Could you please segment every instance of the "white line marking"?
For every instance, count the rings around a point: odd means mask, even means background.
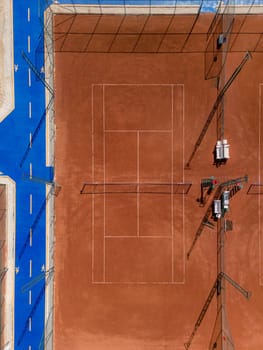
[[[171,189],[171,224],[172,244],[172,272],[171,270],[172,276],[172,282],[174,282],[174,207],[173,203],[174,199],[174,185],[173,187],[174,176],[173,171],[174,161],[173,157],[174,157],[173,153],[174,146],[173,141],[174,143],[173,136],[174,131],[173,129],[174,121],[173,123],[174,115],[174,107],[173,103],[174,95],[174,88],[172,85],[171,90],[171,100],[172,98],[171,105],[171,122],[172,132],[171,136],[172,140],[171,145],[172,150],[171,151],[171,168],[172,166],[171,173],[171,180],[172,184]]]
[[[172,139],[173,137],[173,126],[171,131],[166,129],[160,130],[137,130],[117,130],[105,129],[106,124],[105,107],[105,87],[110,86],[121,86],[119,85],[128,86],[140,86],[144,85],[149,86],[164,86],[171,87],[173,92],[172,97],[174,94],[173,87],[182,87],[182,95],[183,111],[182,115],[183,121],[183,130],[184,128],[184,84],[92,84],[92,130],[93,128],[92,137],[92,146],[93,152],[95,152],[94,135],[94,100],[94,86],[102,87],[102,91],[103,119],[103,148],[104,182],[104,191],[105,193],[106,173],[106,152],[105,150],[106,146],[105,133],[116,132],[134,132],[138,133],[142,132],[163,133],[172,133]],[[99,282],[94,282],[94,275],[95,253],[94,241],[95,237],[94,227],[95,221],[95,205],[93,201],[93,211],[92,224],[93,228],[92,257],[92,283],[97,284],[181,284],[185,284],[185,272],[186,268],[185,263],[185,240],[184,217],[184,199],[183,202],[183,257],[184,268],[183,266],[184,276],[183,281],[177,282],[172,281],[164,282],[106,282],[106,238],[118,238],[118,236],[106,236],[106,222],[105,218],[106,210],[106,201],[105,199],[106,195],[104,192],[104,231],[103,236],[104,240],[103,253],[103,281]],[[165,236],[142,236],[142,238],[171,238],[171,236]],[[95,156],[93,154],[92,164],[93,180],[94,182]],[[119,236],[119,238],[125,238],[130,237],[128,236]],[[138,238],[137,234],[136,236],[130,236],[132,238]],[[184,144],[183,146],[183,160],[184,158]],[[184,141],[184,129],[183,131],[183,143]],[[174,112],[172,109],[172,114],[174,118]],[[184,177],[184,168],[183,170],[183,179]]]
[[[103,230],[104,228],[103,237],[103,279],[105,283],[106,275],[106,253],[105,242],[106,226],[106,222],[105,218],[106,212],[106,197],[105,193],[106,187],[105,185],[106,181],[106,161],[105,138],[105,99],[105,87],[103,86],[103,131],[103,156],[104,176],[104,214],[103,212],[104,223]]]
[[[32,148],[32,134],[30,131],[29,138],[29,147]]]
[[[28,68],[28,86],[31,87],[31,70],[32,69]]]
[[[261,197],[262,196],[258,195],[258,214],[259,234],[259,285],[263,287],[262,274],[262,254],[261,247],[262,243],[261,226]],[[262,88],[263,84],[260,84],[259,87],[259,134],[259,138],[258,143],[259,141],[258,161],[259,161],[258,165],[259,169],[258,172],[258,183],[262,182],[261,181],[261,127],[262,107]]]
[[[28,329],[30,333],[32,330],[32,319],[33,318],[29,317],[28,324]]]
[[[172,239],[172,238],[171,234],[167,235],[163,234],[164,235],[148,235],[150,236],[143,235],[137,236],[139,235],[128,235],[124,236],[112,235],[106,235],[105,238],[108,239],[122,239],[131,238],[142,239],[146,238],[157,239]]]
[[[29,296],[28,294],[29,298],[29,305],[33,304],[32,303],[32,292],[33,291],[29,290]]]
[[[31,162],[30,161],[29,168],[29,175],[30,179],[32,179],[33,171],[33,167]]]
[[[28,350],[32,350],[31,345],[29,345]]]
[[[30,215],[32,215],[32,203],[33,197],[31,193],[30,196],[30,200],[29,207],[30,205],[29,210]]]
[[[137,196],[136,194],[137,200],[137,236],[140,236],[140,222],[139,218],[140,212],[140,195],[139,191],[140,173],[140,169],[139,171],[140,163],[140,135],[138,131],[137,134],[137,181],[138,185],[136,186],[137,188]]]
[[[31,279],[32,275],[32,261],[30,258],[29,265],[29,276]]]
[[[182,196],[182,202],[183,206],[182,210],[183,220],[183,229],[182,227],[183,235],[183,261],[184,271],[183,269],[184,274],[183,285],[186,281],[186,277],[185,279],[186,273],[186,263],[185,259],[186,259],[185,232],[185,196]],[[183,114],[182,116],[183,120],[183,126],[182,130],[183,146],[182,154],[183,158],[182,166],[183,172],[183,184],[185,180],[184,172],[185,156],[185,130],[184,126],[185,110],[185,100],[184,85],[180,85],[182,86],[182,94]]]
[[[30,228],[29,234],[30,238],[29,243],[30,247],[32,247],[32,237],[33,239],[32,234],[32,228]]]
[[[92,117],[91,123],[91,127],[92,131],[91,132],[92,152],[92,181],[94,184],[94,108],[93,101],[94,97],[93,86],[92,87],[92,95],[91,114],[91,119]],[[92,263],[92,283],[94,280],[94,256],[95,252],[94,231],[94,226],[95,222],[94,217],[95,213],[94,212],[94,194],[92,194]]]
[[[172,133],[172,130],[168,130],[164,129],[163,130],[159,129],[154,130],[148,129],[150,130],[142,129],[130,129],[126,130],[122,129],[108,129],[104,131],[107,133],[138,133],[136,132],[145,133]]]
[[[170,282],[172,281],[156,282],[152,281],[152,282],[147,281],[147,282],[142,281],[140,282],[136,282],[122,281],[120,282],[93,282],[93,284],[98,285],[183,285],[186,283],[184,282]]]
[[[27,19],[29,23],[31,19],[31,17],[30,8],[28,8],[27,13]]]
[[[128,83],[118,84],[119,83],[113,84],[104,83],[102,84],[92,84],[94,85],[111,86],[167,86],[167,87],[171,86],[175,86],[184,85],[182,84],[161,84],[155,83],[141,84],[139,83],[135,84],[137,83],[129,84]]]
[[[32,104],[33,103],[29,102],[29,118],[32,118]]]
[[[31,38],[29,34],[28,36],[28,45],[27,50],[29,54],[31,50]]]

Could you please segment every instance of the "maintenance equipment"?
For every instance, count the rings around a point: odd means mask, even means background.
[[[245,176],[234,179],[229,180],[219,184],[214,194],[213,198],[212,198],[208,207],[197,230],[193,241],[187,253],[187,259],[189,259],[192,251],[198,239],[202,233],[205,226],[211,227],[209,219],[212,213],[214,200],[219,200],[224,190],[229,190],[230,192],[230,198],[234,196],[242,187],[242,183],[246,182],[248,181],[248,177],[246,174]]]
[[[209,195],[210,195],[217,184],[217,180],[213,177],[215,176],[211,176],[210,178],[205,178],[201,180],[201,194],[200,199],[197,200],[200,202],[200,206],[204,206],[206,202]]]

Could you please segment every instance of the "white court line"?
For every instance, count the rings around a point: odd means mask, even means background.
[[[103,95],[103,152],[104,174],[104,193],[105,191],[106,175],[106,149],[105,133],[108,132],[148,132],[157,133],[155,132],[164,133],[172,133],[173,138],[173,127],[171,131],[166,129],[164,130],[109,130],[111,129],[106,130],[105,126],[106,122],[105,111],[105,86],[117,86],[124,85],[140,86],[144,85],[149,86],[166,86],[172,87],[172,92],[174,87],[181,86],[183,90],[182,98],[183,108],[182,116],[183,120],[183,144],[184,142],[184,115],[185,111],[184,100],[184,84],[92,84],[92,123],[94,123],[94,110],[93,112],[94,104],[94,89],[93,91],[94,86],[101,86]],[[105,207],[106,207],[105,193],[104,194],[104,231],[103,238],[104,236],[103,259],[103,282],[94,282],[94,273],[92,273],[92,279],[93,283],[98,284],[121,284],[118,282],[106,282],[106,238],[113,238],[117,237],[106,236],[106,222],[105,217],[106,211]],[[185,242],[184,213],[184,198],[183,200],[183,253],[183,275],[184,273],[183,281],[177,282],[156,282],[156,284],[185,284],[185,273],[186,269],[185,262],[185,249],[186,251]],[[94,266],[95,262],[94,258],[95,254],[94,240],[95,208],[93,203],[92,234],[92,271],[94,271]],[[124,284],[155,284],[155,282],[143,282],[139,283],[135,282],[124,282]],[[92,167],[94,177],[95,158],[93,154]],[[93,129],[92,140],[92,146],[94,151],[94,131]],[[183,146],[183,154],[182,156],[184,161],[184,143]],[[172,97],[172,103],[174,103],[173,99],[174,91]],[[184,168],[183,170],[183,180],[184,178]],[[165,238],[167,237],[161,236],[159,238]],[[175,113],[172,111],[172,115]],[[120,238],[124,238],[122,235]],[[151,238],[148,235],[147,238]],[[153,238],[157,238],[154,235]]]
[[[30,228],[29,235],[29,246],[32,247],[32,228]]]
[[[94,183],[94,138],[94,108],[93,101],[94,97],[93,88],[93,84],[92,86],[91,93],[92,97],[91,106],[91,132],[92,152],[92,182]],[[94,234],[94,226],[95,222],[94,217],[95,213],[94,212],[94,192],[92,195],[92,240],[92,255],[91,259],[92,275],[92,283],[94,280],[94,256],[95,252]]]
[[[32,275],[32,259],[30,259],[29,262],[29,276],[31,279]]]
[[[28,114],[30,119],[31,117],[32,119],[32,104],[30,101],[28,106],[29,108],[29,114]]]
[[[104,83],[100,84],[94,84],[94,85],[111,86],[164,86],[168,87],[172,86],[183,85],[181,84],[164,84],[150,83],[146,84],[142,83],[142,84],[140,83],[135,84],[137,83],[130,84],[126,83],[121,84],[115,83],[117,84],[111,83]]]
[[[104,232],[103,233],[103,277],[104,283],[106,280],[106,249],[105,245],[106,241],[105,239],[106,231],[106,217],[105,219],[106,213],[106,193],[105,195],[106,189],[106,184],[105,186],[106,180],[106,155],[105,136],[105,92],[105,88],[103,84],[103,96],[102,100],[103,108],[103,157],[104,177],[104,197],[103,195],[104,201],[104,206],[103,211],[104,209],[103,216],[104,221],[103,224],[104,224],[103,227]]]
[[[116,235],[106,235],[105,238],[108,239],[124,239],[128,238],[145,239],[151,238],[152,239],[172,239],[172,238],[171,234],[167,235],[147,235],[149,236],[143,235],[122,235],[124,236]]]
[[[30,333],[32,330],[32,319],[33,318],[29,317],[28,322],[28,329]]]
[[[30,11],[31,13],[30,8],[28,8],[27,13],[27,19],[29,23],[31,19],[31,15]]]
[[[259,160],[258,167],[258,183],[262,182],[261,181],[261,128],[262,108],[262,88],[263,84],[260,84],[259,87],[259,136],[258,144],[259,142],[258,157],[258,162]],[[258,216],[259,236],[259,285],[263,287],[262,274],[262,255],[261,246],[262,242],[261,227],[261,195],[258,195]]]
[[[32,292],[33,291],[29,290],[29,294],[28,295],[29,301],[28,302],[30,306],[32,303]]]
[[[29,136],[29,147],[32,148],[32,134],[30,131]]]
[[[184,122],[185,118],[185,97],[184,84],[182,84],[182,103],[183,107],[182,116],[183,120],[182,135],[182,144],[183,142],[182,149],[182,154],[183,160],[182,162],[183,178],[182,180],[184,184],[185,179],[184,173],[185,155],[185,126]],[[183,206],[182,210],[183,220],[183,225],[182,229],[183,233],[183,267],[184,265],[183,272],[184,277],[183,281],[183,285],[186,281],[186,252],[185,225],[185,197],[183,194],[182,202],[182,206]]]
[[[33,199],[32,194],[30,194],[29,201],[29,212],[31,216],[32,214],[32,203]]]
[[[183,285],[186,283],[184,282],[176,282],[166,281],[162,282],[146,281],[134,281],[132,282],[128,281],[114,282],[110,282],[106,281],[108,282],[93,282],[93,284],[98,285]]]
[[[33,171],[33,167],[31,162],[30,161],[29,168],[29,175],[30,179],[32,179]]]
[[[27,45],[27,50],[29,54],[31,50],[31,39],[30,35],[28,35],[28,39],[27,42],[28,40]]]
[[[140,212],[140,195],[139,191],[140,175],[140,135],[138,131],[137,134],[137,184],[138,182],[137,189],[137,196],[136,194],[137,200],[137,236],[140,236],[140,222],[139,218]]]
[[[31,70],[32,69],[28,68],[28,86],[31,87]]]
[[[174,140],[173,136],[174,130],[173,131],[174,124],[174,120],[173,122],[174,116],[174,86],[172,86],[171,89],[171,97],[172,101],[171,106],[171,119],[172,133],[171,135],[172,139],[172,143],[171,148],[172,146],[171,153],[171,168],[172,166],[171,172],[172,176],[171,181],[172,181],[171,192],[171,222],[172,246],[172,282],[174,282],[174,203],[173,205],[174,197],[174,188],[173,184],[174,180],[174,175],[173,171],[174,163]]]
[[[32,350],[31,345],[29,345],[28,348],[28,350]]]
[[[104,131],[107,133],[138,133],[136,132],[145,133],[172,133],[172,130],[168,130],[164,129],[165,130],[158,129],[154,130],[138,129],[131,129],[127,130],[123,129],[108,129]]]

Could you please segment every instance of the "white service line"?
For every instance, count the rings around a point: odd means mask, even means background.
[[[31,38],[29,34],[28,36],[28,47],[27,50],[29,54],[31,50]]]
[[[29,23],[30,21],[31,18],[29,17],[31,17],[30,8],[28,8],[27,13],[27,19]]]
[[[33,169],[32,163],[30,163],[29,166],[29,173],[30,179],[32,179]]]
[[[29,138],[29,147],[32,148],[32,134],[30,131]]]
[[[29,317],[28,324],[28,329],[30,333],[32,330],[32,319],[33,318]]]
[[[33,197],[31,193],[30,195],[30,199],[29,208],[30,216],[32,213],[32,203]]]
[[[29,233],[30,237],[29,244],[31,248],[32,246],[32,229],[31,227]]]
[[[33,291],[29,290],[29,305],[33,304],[32,303],[32,292]]]
[[[32,259],[30,259],[29,264],[29,276],[31,279],[32,275]]]
[[[32,116],[32,104],[33,103],[29,102],[29,118],[33,117]]]
[[[31,87],[31,70],[32,69],[28,68],[28,86]]]

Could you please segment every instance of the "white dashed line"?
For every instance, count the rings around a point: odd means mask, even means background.
[[[32,104],[33,103],[29,102],[29,118],[33,117],[32,116]]]
[[[32,275],[32,261],[30,258],[29,265],[29,276],[31,279]]]
[[[29,239],[29,244],[31,248],[32,246],[32,228],[30,228],[29,235],[30,236]]]
[[[30,21],[30,16],[31,18],[30,9],[29,7],[27,13],[27,19],[29,23]]]
[[[32,148],[32,134],[30,131],[29,138],[29,147]]]
[[[31,70],[32,69],[28,68],[28,86],[31,87]]]
[[[32,292],[33,291],[29,290],[29,302],[28,300],[30,306],[32,303]]]
[[[33,169],[32,163],[30,163],[29,166],[29,173],[30,179],[32,179]]]
[[[28,329],[30,333],[32,330],[32,319],[33,318],[29,317],[28,324]]]
[[[30,216],[32,213],[32,201],[33,197],[31,193],[30,195],[30,199],[29,208]]]
[[[31,49],[31,39],[29,35],[28,37],[28,53],[30,53]]]

